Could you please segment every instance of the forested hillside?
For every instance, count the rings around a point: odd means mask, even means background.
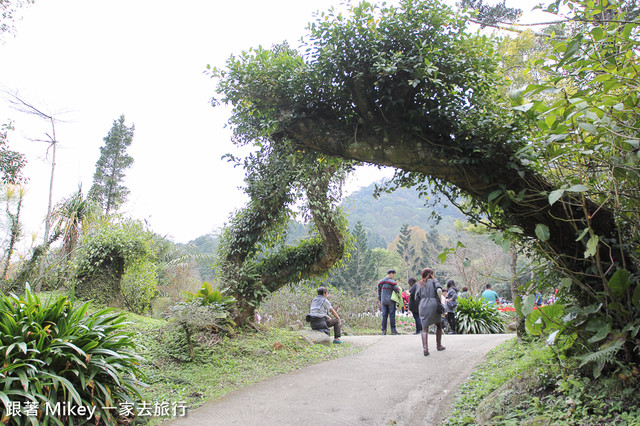
[[[464,218],[463,214],[455,207],[444,202],[434,205],[425,205],[430,200],[421,199],[416,190],[408,188],[400,188],[390,193],[384,192],[377,198],[373,195],[377,184],[373,183],[356,191],[344,198],[342,205],[351,227],[360,221],[367,232],[369,248],[386,248],[398,235],[403,225],[416,226],[429,231],[434,227],[441,233],[449,233],[452,229],[455,220]],[[213,253],[217,244],[217,235],[209,234],[198,237],[188,243],[194,246],[198,252],[207,253]],[[294,242],[306,237],[307,233],[306,227],[299,223],[292,223],[289,229],[289,237],[288,242]],[[442,218],[439,222],[435,217],[434,213]]]
[[[430,200],[420,198],[416,190],[407,188],[400,188],[390,193],[382,193],[378,199],[373,196],[376,184],[374,183],[355,192],[344,199],[342,205],[352,226],[359,221],[368,232],[369,245],[375,247],[383,247],[379,243],[379,239],[375,239],[373,233],[381,236],[387,245],[395,239],[403,225],[416,226],[426,230],[436,227],[440,233],[448,233],[456,219],[461,219],[465,216],[455,207],[442,201],[433,206],[424,204],[430,204]],[[434,218],[434,213],[442,218],[439,222]]]

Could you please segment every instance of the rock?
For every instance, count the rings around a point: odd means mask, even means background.
[[[330,345],[332,341],[331,337],[323,332],[315,330],[301,330],[297,333],[307,340],[310,340],[314,344],[319,344]]]
[[[522,402],[522,395],[528,396],[538,383],[537,377],[523,374],[516,376],[492,392],[481,401],[476,410],[475,420],[477,425],[485,425],[492,424],[492,418],[513,410],[509,407],[514,407]],[[533,425],[542,425],[546,423],[535,423]]]
[[[296,331],[303,330],[305,327],[303,323],[299,320],[296,320],[295,322],[289,325],[289,327],[292,331]]]
[[[537,416],[522,422],[520,426],[549,426],[552,424],[550,419],[547,417],[543,415],[538,415],[540,416]]]
[[[518,323],[517,322],[513,322],[508,325],[509,330],[516,331],[518,327]]]

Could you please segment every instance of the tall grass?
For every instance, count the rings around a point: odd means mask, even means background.
[[[297,320],[305,323],[305,317],[309,312],[310,303],[317,294],[318,283],[304,282],[299,284],[287,286],[274,293],[262,303],[257,313],[260,317],[260,323],[275,327],[286,327]],[[328,299],[342,320],[342,328],[346,334],[366,334],[380,331],[380,318],[375,316],[378,309],[377,295],[374,288],[363,296],[356,297],[341,289],[328,285]]]

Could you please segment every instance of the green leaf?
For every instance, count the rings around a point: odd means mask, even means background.
[[[586,245],[586,249],[584,253],[584,257],[587,258],[595,255],[596,253],[599,240],[599,237],[596,235],[592,235]]]
[[[597,128],[593,124],[585,122],[578,122],[578,126],[588,132],[594,135],[597,135]]]
[[[533,103],[528,103],[526,104],[514,107],[513,109],[517,111],[526,112],[530,110],[534,105]]]
[[[547,345],[552,346],[555,342],[556,337],[559,332],[559,330],[556,330],[550,334],[546,341]]]
[[[636,285],[632,298],[632,302],[635,306],[640,308],[640,285]]]
[[[522,304],[522,313],[525,317],[529,315],[533,312],[533,309],[535,301],[535,294],[528,294],[525,298]]]
[[[547,241],[550,237],[550,232],[548,226],[543,224],[537,224],[535,230],[536,236],[542,241]]]
[[[504,192],[502,189],[498,189],[493,191],[489,194],[487,201],[489,202],[489,203],[495,199],[499,196]]]
[[[585,228],[581,233],[576,239],[575,241],[579,241],[583,239],[585,235],[589,232],[590,228]]]
[[[514,306],[518,317],[523,318],[525,317],[522,310],[523,304],[522,298],[520,297],[515,297],[514,300]]]
[[[587,327],[587,331],[597,331],[592,337],[587,340],[591,343],[596,343],[606,338],[611,330],[611,324],[599,318],[590,321]]]
[[[584,192],[588,190],[588,189],[585,185],[579,184],[578,185],[574,185],[569,188],[566,189],[567,192]]]
[[[609,288],[618,296],[622,296],[629,287],[631,283],[629,279],[630,275],[630,272],[624,269],[618,269],[614,274],[609,281]]]
[[[554,114],[550,114],[545,118],[545,122],[550,129],[556,121],[556,115]]]
[[[561,198],[564,193],[565,189],[561,188],[553,191],[549,194],[549,204],[552,205],[559,199]]]
[[[596,42],[600,40],[604,37],[605,33],[603,29],[600,27],[596,27],[590,32]]]

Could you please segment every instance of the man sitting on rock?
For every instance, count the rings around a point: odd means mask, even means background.
[[[333,343],[338,344],[343,342],[340,340],[341,334],[341,328],[340,330],[341,321],[338,315],[327,298],[327,289],[324,287],[319,287],[317,291],[317,296],[312,301],[309,316],[311,327],[314,330],[322,331],[323,332],[330,336],[330,332],[329,327],[334,327],[334,338]],[[330,312],[335,318],[332,319],[329,315]]]

